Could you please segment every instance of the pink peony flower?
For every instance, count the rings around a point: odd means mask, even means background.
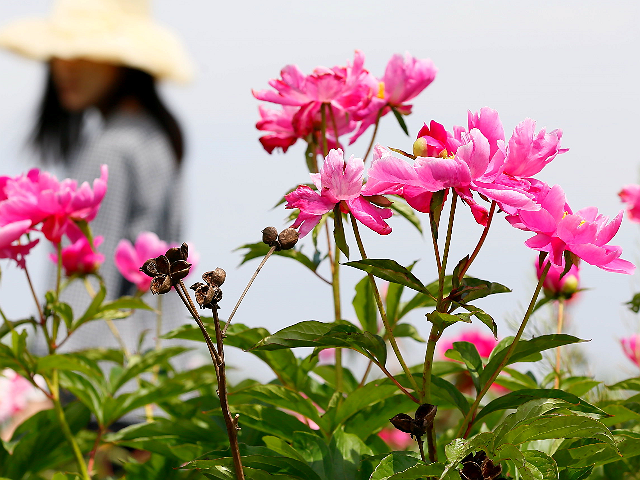
[[[352,157],[345,163],[341,148],[329,152],[319,173],[310,175],[318,191],[316,191],[307,186],[300,186],[292,192],[285,196],[287,203],[285,208],[289,209],[298,208],[300,212],[292,228],[300,228],[299,233],[301,237],[307,234],[317,225],[324,214],[333,210],[338,203],[344,213],[350,212],[365,225],[380,234],[387,234],[391,233],[391,228],[384,220],[390,218],[392,214],[391,210],[387,208],[380,208],[372,204],[362,195],[364,163],[362,159]]]
[[[626,185],[618,194],[622,202],[627,204],[627,214],[630,220],[637,223],[640,223],[640,185]]]
[[[622,211],[610,223],[608,217],[598,214],[597,207],[588,207],[573,214],[566,202],[564,193],[558,185],[544,188],[538,193],[538,200],[541,206],[540,211],[521,211],[516,215],[506,218],[515,227],[537,234],[524,243],[532,249],[550,253],[549,258],[552,264],[564,268],[564,251],[570,251],[588,263],[607,271],[630,274],[636,269],[631,262],[619,258],[622,253],[622,247],[607,245],[617,232],[622,220]]]
[[[412,167],[407,167],[405,161],[394,157],[387,151],[381,148],[374,152],[374,161],[369,172],[369,181],[366,188],[366,194],[401,194],[416,210],[428,212],[432,192],[452,188],[470,208],[477,222],[486,226],[489,211],[474,200],[472,192],[476,191],[483,196],[497,202],[501,209],[510,212],[539,209],[534,193],[530,190],[533,180],[518,175],[535,170],[533,166],[519,168],[523,165],[533,165],[539,167],[563,151],[556,149],[555,154],[550,153],[553,149],[544,142],[544,130],[537,136],[531,136],[527,151],[525,127],[533,124],[526,120],[517,128],[510,142],[513,147],[512,153],[505,144],[503,128],[497,112],[486,107],[477,112],[468,114],[468,131],[461,127],[454,127],[453,133],[447,132],[442,125],[434,121],[422,128],[414,145],[414,153],[418,155]],[[560,135],[554,132],[553,136],[557,148]],[[511,169],[505,172],[505,165]]]
[[[377,435],[394,450],[404,450],[411,446],[414,442],[410,435],[399,430],[395,428],[383,428]]]
[[[639,343],[640,335],[637,334],[627,337],[621,339],[621,344],[625,355],[635,364],[640,367],[640,345]]]
[[[5,225],[0,227],[0,258],[9,258],[15,260],[20,268],[25,268],[25,257],[29,252],[40,240],[36,239],[25,244],[18,241],[22,235],[28,232],[31,226],[31,221],[27,219]]]
[[[149,232],[143,232],[138,235],[134,247],[129,240],[121,239],[116,248],[114,256],[114,261],[117,268],[124,277],[135,285],[139,291],[144,292],[148,291],[151,284],[152,278],[141,272],[140,268],[146,260],[160,256],[165,254],[168,249],[176,246],[159,239],[155,233]],[[187,261],[192,264],[192,270],[199,261],[199,255],[189,243],[189,252]]]
[[[47,239],[58,244],[69,225],[75,220],[83,220],[88,222],[94,219],[99,209],[100,204],[106,194],[108,174],[107,165],[102,165],[101,170],[101,177],[93,181],[93,190],[86,181],[78,189],[76,180],[66,179],[60,182],[51,174],[34,169],[23,175],[13,178],[4,178],[0,184],[2,191],[0,206],[0,226],[28,219],[33,227],[42,222],[41,229]]]
[[[103,241],[103,236],[98,236],[93,239],[93,249],[86,237],[82,236],[61,250],[62,264],[66,276],[77,274],[83,275],[97,272],[105,258],[103,254],[97,252],[97,248]],[[50,254],[50,258],[54,263],[58,262],[58,254]]]
[[[276,119],[272,113],[267,119],[261,110],[262,121],[258,123],[258,128],[276,132],[278,136],[265,139],[269,147],[277,141],[281,144],[292,140],[292,133],[297,138],[304,138],[311,134],[316,138],[321,127],[321,109],[327,104],[326,118],[327,134],[335,136],[333,130],[337,129],[339,135],[351,132],[358,126],[354,118],[368,106],[379,82],[364,68],[364,55],[356,50],[353,65],[342,66],[330,68],[318,67],[309,75],[304,75],[296,65],[288,65],[281,70],[281,79],[272,79],[269,83],[274,90],[251,91],[257,99],[296,108],[288,109]],[[291,117],[291,131],[286,117]],[[334,144],[338,146],[337,139],[333,138]]]
[[[261,120],[256,123],[256,128],[262,131],[273,132],[263,136],[259,139],[264,149],[270,154],[277,148],[281,148],[284,154],[289,147],[296,143],[299,137],[294,130],[292,121],[294,115],[297,110],[295,107],[287,106],[283,106],[281,110],[271,110],[259,105]]]
[[[367,128],[376,122],[378,115],[383,116],[390,112],[392,107],[402,115],[410,115],[413,106],[405,104],[414,98],[433,82],[438,71],[430,59],[419,60],[413,57],[407,52],[404,57],[398,54],[394,55],[387,64],[384,75],[379,81],[378,89],[366,110],[360,113],[362,120],[358,132],[350,139],[350,144],[354,143]]]
[[[44,394],[38,390],[27,380],[9,368],[0,371],[0,425],[6,422],[13,416],[19,413],[25,409],[30,401],[38,401],[44,399]]]
[[[579,288],[579,265],[573,264],[567,273],[561,279],[560,277],[564,270],[564,268],[552,264],[547,274],[543,283],[544,295],[549,298],[557,299],[561,298],[567,300],[573,299]],[[548,262],[548,259],[540,268],[540,262],[536,260],[535,265],[537,278],[539,279]]]

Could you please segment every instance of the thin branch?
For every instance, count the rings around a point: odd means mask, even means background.
[[[225,336],[229,326],[237,310],[256,277],[266,262],[274,252],[276,247],[272,246],[259,265],[251,278],[237,302],[226,322],[226,323],[222,331],[222,335]]]
[[[486,225],[476,246],[472,254],[468,260],[465,264],[464,268],[460,271],[459,278],[461,280],[477,256],[487,236],[496,208],[497,202],[493,201],[491,205]]]
[[[363,162],[366,162],[366,160],[370,152],[374,145],[374,143],[377,133],[380,121],[384,108],[386,108],[386,104],[385,107],[384,107],[378,111],[378,113],[375,124],[374,129],[370,143],[365,154],[363,158]]]

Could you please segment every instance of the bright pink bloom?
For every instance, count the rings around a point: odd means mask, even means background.
[[[299,137],[294,130],[292,122],[294,114],[298,110],[294,107],[288,106],[283,106],[281,110],[271,110],[259,105],[261,120],[256,123],[256,129],[273,133],[265,135],[259,139],[264,149],[270,154],[277,148],[281,148],[283,153],[296,142]]]
[[[378,90],[364,113],[360,113],[362,120],[359,130],[350,140],[350,144],[354,143],[357,139],[368,127],[376,122],[378,115],[383,116],[390,112],[392,107],[405,116],[411,114],[412,106],[405,103],[414,98],[433,82],[437,73],[437,69],[429,58],[420,60],[413,57],[407,52],[404,57],[398,54],[394,55],[387,64],[384,75],[379,81]]]
[[[571,251],[583,260],[604,270],[613,272],[631,274],[636,269],[633,264],[620,258],[622,251],[622,247],[607,245],[617,232],[622,220],[622,211],[610,223],[608,217],[598,214],[597,207],[588,207],[573,214],[566,202],[564,193],[558,185],[539,192],[538,197],[541,207],[540,211],[522,211],[516,216],[506,217],[514,227],[537,233],[524,243],[532,249],[550,253],[550,262],[559,267],[564,267],[564,251]]]
[[[551,265],[543,283],[544,293],[546,297],[555,299],[562,298],[566,300],[573,299],[579,288],[579,265],[573,264],[565,275],[560,278],[565,268],[551,264]],[[535,263],[537,279],[539,279],[548,262],[548,259],[540,268],[540,262],[536,260]]]
[[[59,243],[69,224],[76,220],[84,220],[88,222],[94,219],[99,209],[100,204],[106,194],[108,174],[107,165],[102,165],[101,170],[101,177],[93,181],[93,190],[86,181],[78,189],[76,180],[66,179],[59,183],[54,175],[34,169],[24,175],[3,181],[4,185],[3,194],[4,200],[0,201],[0,226],[27,219],[31,220],[32,228],[42,222],[41,229],[47,239],[55,243]]]
[[[164,255],[169,248],[176,246],[159,239],[155,233],[149,232],[141,232],[138,236],[135,242],[135,247],[129,240],[123,239],[117,245],[114,256],[114,262],[117,268],[124,277],[135,285],[139,291],[145,292],[149,290],[152,278],[141,272],[140,268],[146,260]],[[199,261],[199,254],[189,244],[189,252],[187,261],[192,264],[192,271]]]
[[[1,425],[25,409],[30,401],[39,401],[44,399],[44,394],[35,387],[27,380],[9,368],[0,371],[0,425]]]
[[[418,155],[413,165],[415,175],[402,165],[404,161],[379,152],[369,172],[369,178],[374,180],[367,189],[367,194],[397,194],[401,194],[416,210],[428,212],[431,193],[452,187],[470,208],[477,222],[486,226],[488,212],[486,208],[477,204],[472,195],[472,191],[476,191],[484,196],[497,202],[502,209],[510,212],[539,209],[534,194],[528,190],[532,179],[523,178],[504,172],[504,165],[509,153],[505,145],[503,128],[497,112],[486,107],[477,112],[468,114],[468,131],[460,127],[455,127],[453,133],[448,132],[437,122],[432,122],[422,128],[414,145],[414,153]],[[513,165],[519,159],[523,162],[529,161],[529,157],[519,151],[514,151]],[[536,144],[529,149],[538,151]]]
[[[618,194],[622,202],[627,204],[627,214],[630,220],[637,223],[640,223],[640,185],[626,185]]]
[[[475,345],[481,357],[487,359],[497,344],[499,343],[492,335],[484,335],[476,331],[467,331],[462,333],[457,337],[445,340],[441,340],[438,345],[438,347],[443,357],[446,351],[453,348],[453,342],[468,342]]]
[[[640,367],[640,335],[636,334],[631,336],[621,339],[621,344],[625,355],[635,364]]]
[[[373,89],[378,86],[375,79],[364,67],[364,55],[356,50],[353,65],[330,68],[317,67],[312,74],[305,76],[295,64],[284,67],[281,72],[281,79],[273,79],[268,82],[274,90],[251,91],[256,99],[298,108],[290,120],[296,137],[305,137],[319,129],[321,122],[321,110],[324,104],[329,107],[326,112],[327,132],[331,133],[334,121],[341,134],[353,131],[358,124],[352,119],[371,102]]]
[[[76,274],[86,274],[95,273],[103,263],[105,258],[103,254],[97,252],[97,248],[103,241],[103,236],[96,236],[93,241],[93,249],[86,237],[82,236],[61,250],[62,260],[62,265],[65,271],[65,276],[70,276]],[[50,259],[55,263],[59,262],[57,254],[50,254]]]
[[[394,450],[404,450],[411,446],[414,442],[410,435],[399,430],[395,428],[383,428],[377,435]]]
[[[535,130],[535,121],[531,119],[526,119],[516,127],[508,144],[507,153],[507,157],[504,166],[504,173],[516,177],[529,177],[534,175],[541,171],[543,167],[554,159],[557,154],[566,152],[569,149],[560,149],[560,142],[562,135],[562,130],[554,130],[548,134],[543,127],[536,135]]]
[[[331,211],[339,203],[343,213],[350,212],[365,225],[380,234],[387,234],[391,233],[391,228],[384,220],[390,218],[392,214],[390,209],[377,207],[362,195],[364,163],[362,159],[352,157],[345,163],[341,148],[329,152],[319,173],[310,175],[318,191],[306,186],[300,186],[292,192],[285,196],[287,203],[285,208],[289,209],[298,208],[300,212],[292,228],[300,228],[299,233],[301,237],[310,232],[318,223],[323,215]]]
[[[0,258],[9,258],[15,260],[20,268],[25,268],[25,257],[29,252],[39,241],[39,238],[25,244],[18,243],[19,238],[30,230],[31,225],[31,221],[27,219],[5,225],[0,227]]]
[[[335,356],[335,348],[328,348],[320,351],[318,354],[319,363],[325,364],[329,364],[334,362]]]

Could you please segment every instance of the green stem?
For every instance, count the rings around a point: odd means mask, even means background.
[[[476,246],[472,254],[469,259],[461,270],[459,275],[459,279],[462,280],[462,279],[477,256],[487,236],[496,209],[497,201],[492,201],[486,225]]]
[[[340,257],[340,250],[336,248],[333,262],[332,277],[332,286],[334,305],[334,309],[335,321],[337,322],[341,320],[341,301],[340,292],[339,269],[340,265],[339,261]],[[336,389],[341,392],[343,391],[343,377],[342,354],[342,348],[335,348],[335,363],[336,385]]]
[[[454,189],[452,189],[452,201],[450,211],[449,220],[442,260],[442,265],[439,271],[439,281],[438,300],[437,311],[445,311],[447,310],[442,310],[443,306],[444,290],[444,285],[445,275],[451,240],[454,220],[458,195]]]
[[[322,139],[323,155],[325,158],[328,154],[328,146],[326,134],[327,125],[326,112],[326,104],[324,102],[321,106],[321,127]]]
[[[336,121],[333,109],[329,103],[328,107],[332,123],[332,127],[333,127],[336,145],[340,148],[341,148],[341,146],[338,139],[339,135]]]
[[[560,298],[558,302],[557,325],[557,333],[561,335],[563,330],[564,316],[564,299]],[[554,388],[559,389],[560,385],[561,359],[561,348],[559,345],[556,349],[556,364],[555,368],[556,376],[554,384]]]
[[[504,358],[498,367],[487,381],[479,393],[464,419],[456,437],[467,436],[472,426],[476,411],[482,399],[500,373],[508,363],[509,360],[514,352],[533,311],[539,294],[551,264],[552,263],[548,262],[541,275],[527,310],[517,333]]]
[[[54,405],[55,414],[62,431],[64,435],[71,447],[82,478],[85,480],[91,480],[84,458],[67,422],[60,400],[59,391],[59,381],[58,370],[54,369],[52,372],[51,381],[47,381],[51,394],[51,399]]]
[[[442,333],[435,324],[433,324],[430,333],[428,340],[423,370],[423,377],[421,403],[431,403],[431,374],[436,344]]]
[[[394,352],[404,372],[416,393],[420,393],[420,390],[417,383],[406,364],[402,356],[386,314],[382,300],[373,275],[369,273],[368,276],[370,280],[377,306],[391,345]],[[356,240],[362,259],[367,259],[367,257],[358,229],[356,218],[350,212],[351,222]]]
[[[384,108],[386,108],[386,106],[379,110],[374,127],[374,129],[370,143],[363,158],[363,162],[366,162],[366,160],[368,156],[374,145],[374,143],[377,133],[380,121]]]
[[[43,325],[45,324],[45,319],[42,308],[40,304],[36,293],[30,276],[25,262],[24,271],[33,297],[36,304],[40,320],[40,324]]]
[[[438,227],[435,222],[433,216],[434,218],[433,214],[430,210],[429,215],[429,220],[432,240],[438,273],[442,270],[442,265],[438,246],[437,239],[437,231]]]

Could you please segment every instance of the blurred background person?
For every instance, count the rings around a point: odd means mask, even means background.
[[[177,38],[169,31],[152,21],[149,0],[56,0],[49,18],[17,21],[0,30],[0,46],[32,59],[47,62],[48,68],[43,95],[29,141],[44,164],[63,166],[64,176],[83,182],[99,177],[101,164],[109,165],[108,189],[98,215],[91,225],[93,235],[105,237],[99,249],[106,259],[99,272],[106,285],[108,298],[135,294],[136,288],[119,273],[113,261],[115,249],[121,239],[135,240],[141,232],[153,232],[166,242],[181,242],[181,164],[184,154],[183,134],[178,122],[159,96],[155,81],[167,79],[186,83],[191,77],[191,63]],[[64,347],[70,349],[118,345],[104,322],[93,322],[75,333]],[[140,333],[146,329],[155,329],[154,315],[149,314],[133,322],[117,322],[118,329],[130,352],[135,351]],[[75,282],[62,299],[72,305],[78,316],[90,299],[81,282]],[[174,323],[185,317],[179,309],[179,314],[165,316]]]

